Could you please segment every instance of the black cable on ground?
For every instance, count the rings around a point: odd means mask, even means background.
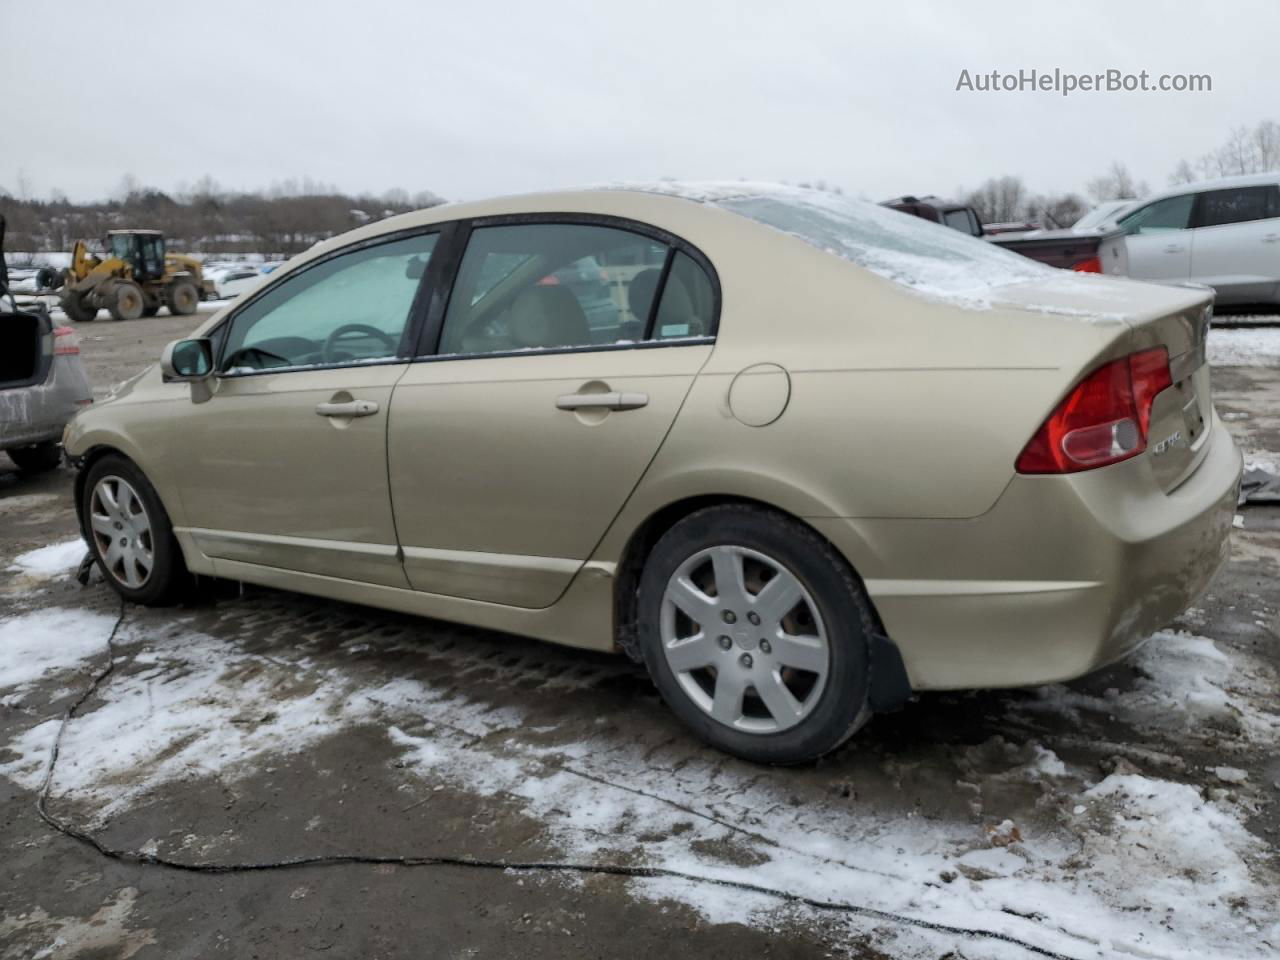
[[[828,912],[842,913],[970,939],[991,939],[1017,946],[1035,955],[1056,960],[1079,960],[1005,933],[945,924],[846,902],[823,900],[753,883],[694,874],[668,868],[559,861],[516,861],[484,859],[455,855],[392,856],[388,855],[342,854],[307,856],[274,861],[229,863],[179,861],[155,854],[111,848],[93,835],[48,812],[48,800],[65,730],[73,718],[114,672],[116,656],[115,640],[126,619],[127,609],[122,601],[119,615],[107,639],[107,662],[77,699],[65,711],[51,747],[48,764],[37,795],[36,810],[42,821],[59,833],[89,847],[102,856],[118,862],[200,874],[234,874],[353,864],[416,867],[440,866],[488,870],[588,874],[643,879],[675,879],[695,884],[714,885],[769,897],[780,901]]]

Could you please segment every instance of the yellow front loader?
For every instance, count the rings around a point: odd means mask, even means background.
[[[115,320],[129,320],[144,316],[154,316],[163,305],[174,315],[194,315],[201,299],[214,293],[212,285],[204,280],[200,263],[192,257],[166,253],[164,234],[153,230],[113,230],[107,234],[107,255],[101,259],[89,253],[84,241],[76,241],[70,266],[61,277],[60,301],[64,311],[72,321],[84,322],[95,319],[99,309],[107,309]]]

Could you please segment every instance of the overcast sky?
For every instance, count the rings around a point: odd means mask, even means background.
[[[620,179],[822,179],[874,200],[907,192],[947,194],[1004,173],[1021,174],[1033,191],[1078,189],[1118,158],[1154,187],[1163,187],[1176,161],[1217,148],[1234,127],[1280,116],[1280,76],[1275,57],[1280,11],[1275,0],[1204,3],[1192,14],[1158,2],[932,2],[724,3],[654,0],[567,2],[307,2],[130,4],[1,0],[0,187],[46,197],[55,187],[80,200],[108,196],[127,173],[166,191],[209,174],[226,188],[258,188],[289,178],[312,177],[351,192],[430,189],[453,200]],[[1211,74],[1211,93],[977,93],[955,91],[962,68],[972,73],[1056,68],[1081,73],[1107,70]]]

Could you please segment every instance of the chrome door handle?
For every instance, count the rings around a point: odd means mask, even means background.
[[[1263,242],[1270,243],[1280,242],[1280,234],[1273,233],[1265,235],[1262,239]]]
[[[1178,253],[1182,252],[1185,248],[1180,245],[1169,245],[1164,248],[1164,252],[1169,253]]]
[[[374,415],[378,412],[379,406],[377,402],[368,400],[354,400],[345,402],[322,402],[316,406],[315,411],[318,415],[328,417],[362,417]]]
[[[575,393],[563,395],[557,398],[556,403],[557,408],[563,410],[593,409],[626,410],[640,408],[648,405],[649,399],[648,394],[635,392],[626,393],[620,392],[610,392],[606,393]]]

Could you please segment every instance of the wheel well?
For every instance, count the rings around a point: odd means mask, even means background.
[[[639,582],[647,557],[660,538],[679,521],[701,509],[727,504],[742,504],[779,514],[804,525],[829,544],[829,540],[802,519],[762,501],[730,495],[707,495],[680,500],[661,508],[645,520],[632,535],[625,548],[615,576],[614,601],[615,636],[618,644],[627,655],[636,662],[641,661],[637,632]],[[851,574],[866,594],[860,575],[833,543],[832,548],[843,560]],[[884,634],[883,623],[869,595],[867,599],[878,633]]]

